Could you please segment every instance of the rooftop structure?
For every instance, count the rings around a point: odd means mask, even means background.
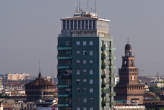
[[[64,37],[87,37],[85,36],[92,37],[104,37],[109,35],[109,22],[110,20],[99,18],[95,13],[81,12],[79,13],[75,13],[73,17],[68,17],[61,19],[62,21],[62,25],[61,36],[64,35]]]

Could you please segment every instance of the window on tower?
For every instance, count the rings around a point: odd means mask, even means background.
[[[80,54],[80,51],[78,50],[77,49],[76,54]]]
[[[89,73],[91,75],[93,75],[93,70],[90,70]]]
[[[67,20],[67,28],[69,31],[69,20]]]
[[[76,79],[76,84],[79,85],[80,83],[80,79]]]
[[[80,75],[80,70],[77,70],[76,73],[78,75]]]
[[[84,98],[83,101],[85,103],[87,103],[87,98]]]
[[[93,93],[93,88],[90,88],[89,91],[91,93]]]
[[[86,64],[87,62],[87,60],[83,60],[83,64]]]
[[[78,28],[80,31],[81,27],[81,20],[78,20]]]
[[[91,46],[93,46],[93,41],[90,41],[89,44]]]
[[[89,60],[89,63],[92,64],[93,64],[93,60]]]
[[[63,30],[67,29],[65,28],[66,22],[67,21],[63,20]]]
[[[81,60],[76,60],[76,64],[77,62],[79,65],[80,61]]]
[[[135,76],[134,75],[130,78],[133,80],[135,80]]]
[[[86,73],[87,71],[87,69],[83,69],[83,72]]]
[[[93,51],[91,51],[93,50],[89,51],[89,55],[92,56],[93,56]]]
[[[83,92],[86,92],[87,88],[83,88]]]
[[[90,79],[89,81],[89,85],[90,83],[92,86],[93,82],[93,79]]]
[[[76,41],[76,45],[80,46],[78,45],[80,45],[80,41]]]
[[[85,23],[83,19],[82,21],[82,30],[86,29],[85,28]]]
[[[83,79],[83,82],[86,83],[87,81],[87,79]]]
[[[76,110],[80,110],[80,106],[79,108],[78,106]]]
[[[77,20],[74,20],[74,30],[77,30]]]
[[[89,28],[91,31],[92,27],[92,20],[89,20]]]
[[[70,41],[65,41],[65,45],[68,46],[69,46],[73,43]]]
[[[86,46],[87,44],[87,42],[85,41],[83,41],[83,46]]]
[[[85,28],[87,31],[88,27],[88,20],[85,20]]]
[[[89,110],[93,110],[93,106],[92,108],[91,106]]]
[[[82,53],[83,55],[87,55],[87,51],[85,50],[83,50]]]
[[[71,27],[71,30],[73,30],[73,20],[69,21],[72,23],[70,23]]]
[[[96,20],[93,20],[93,28],[95,31],[96,27]]]
[[[77,88],[77,92],[80,93],[80,88]]]

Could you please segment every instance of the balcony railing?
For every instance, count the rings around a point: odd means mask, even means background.
[[[65,88],[69,87],[69,85],[58,85],[58,88]]]
[[[58,47],[58,50],[68,50],[72,49],[72,47]]]
[[[58,57],[58,60],[63,60],[72,59],[72,57]]]
[[[70,74],[64,74],[63,73],[62,78],[68,79],[72,78],[72,75]]]
[[[58,107],[68,107],[70,105],[68,104],[58,104]]]
[[[69,97],[69,94],[65,94],[59,95],[58,93],[58,97]]]
[[[69,66],[58,66],[58,69],[69,69],[71,67]]]

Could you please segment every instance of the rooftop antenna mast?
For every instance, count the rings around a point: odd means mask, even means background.
[[[81,0],[79,0],[79,13],[81,10]]]
[[[76,0],[75,6],[76,8],[76,12],[77,14],[80,10],[80,0]]]
[[[97,13],[97,0],[95,0],[95,13]]]
[[[86,4],[87,8],[86,11],[88,11],[89,7],[89,0],[87,0],[87,6]]]
[[[39,71],[39,79],[41,76],[41,72],[40,63],[40,59],[39,59],[38,63],[39,69],[38,67]]]
[[[76,0],[75,5],[76,8],[75,11],[77,14],[79,11],[79,0]]]
[[[75,3],[75,12],[78,12],[78,0],[76,0]]]

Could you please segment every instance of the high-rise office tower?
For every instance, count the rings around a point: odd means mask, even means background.
[[[73,17],[68,17],[61,19],[62,23],[62,27],[61,32],[58,37],[58,95],[58,109],[61,110],[110,110],[112,106],[113,102],[113,92],[112,69],[113,65],[112,58],[113,60],[112,53],[112,42],[109,31],[109,20],[100,18],[93,13],[89,13],[81,11],[75,13]]]
[[[115,98],[117,102],[117,103],[134,104],[143,104],[143,96],[144,92],[145,88],[144,90],[144,85],[140,84],[138,80],[138,67],[137,69],[134,62],[135,58],[132,54],[132,48],[130,44],[128,42],[125,47],[125,56],[122,57],[122,66],[119,70],[119,74],[120,80],[118,84],[116,85],[115,90],[116,94]]]

